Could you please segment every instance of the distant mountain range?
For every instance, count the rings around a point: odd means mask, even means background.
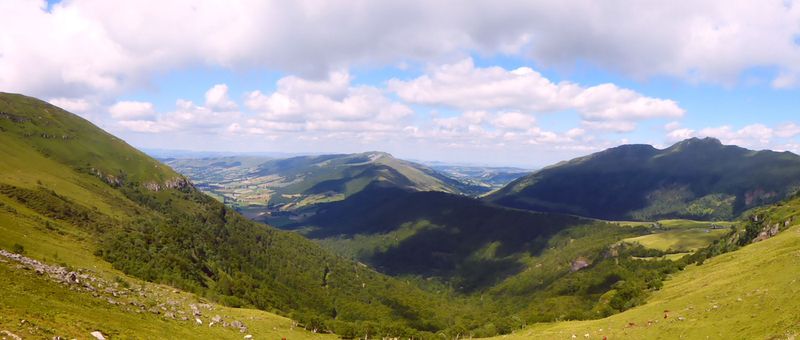
[[[648,145],[624,145],[548,167],[518,179],[488,197],[489,201],[505,206],[540,211],[559,212],[612,220],[650,220],[666,218],[688,218],[708,220],[721,220],[732,219],[749,209],[779,201],[796,192],[800,186],[800,156],[789,152],[755,151],[735,146],[724,145],[718,140],[711,138],[702,139],[692,138],[661,150]]]
[[[190,178],[200,189],[210,193],[222,200],[236,206],[270,206],[284,210],[290,210],[317,203],[341,200],[362,190],[371,183],[378,182],[416,191],[435,191],[474,196],[486,193],[524,174],[522,169],[506,168],[441,166],[434,168],[417,163],[398,159],[387,153],[379,152],[367,152],[356,154],[341,154],[306,156],[276,159],[258,156],[239,156],[184,158],[163,158],[164,162]]]

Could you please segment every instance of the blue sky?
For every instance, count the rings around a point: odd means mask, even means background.
[[[750,148],[800,151],[797,78],[800,74],[800,5],[793,1],[735,2],[726,1],[651,3],[631,1],[560,1],[531,3],[474,1],[466,8],[461,2],[305,1],[228,1],[114,2],[79,0],[57,2],[0,0],[10,28],[0,33],[0,90],[36,96],[80,115],[138,147],[239,152],[351,152],[383,150],[405,158],[451,162],[538,167],[625,143],[646,143],[664,147],[685,138],[709,136]]]

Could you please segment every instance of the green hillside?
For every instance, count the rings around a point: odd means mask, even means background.
[[[792,339],[800,335],[800,298],[800,288],[796,269],[800,264],[800,226],[796,226],[800,212],[800,198],[755,211],[744,228],[708,249],[713,254],[724,248],[737,249],[739,244],[751,243],[755,234],[756,242],[740,249],[711,258],[690,266],[667,281],[662,289],[652,294],[645,304],[622,313],[598,320],[543,323],[501,338],[506,339],[529,339],[533,338],[570,339],[587,335],[592,339],[675,339]],[[773,232],[781,232],[772,237]]]
[[[340,333],[381,331],[388,336],[443,331],[450,327],[449,317],[469,314],[470,310],[451,310],[459,301],[446,296],[428,293],[330,253],[294,233],[282,232],[246,219],[217,201],[200,193],[183,177],[80,118],[41,101],[20,95],[0,94],[0,181],[0,248],[12,250],[19,246],[36,258],[78,268],[135,277],[147,281],[167,284],[225,305],[253,307],[287,315],[310,328],[333,329]],[[7,306],[16,312],[25,311],[24,300],[12,300],[24,304]],[[4,322],[17,318],[9,313]]]
[[[377,185],[373,185],[344,201],[322,204],[301,210],[306,219],[281,227],[295,230],[318,241],[329,249],[371,265],[380,271],[415,282],[429,290],[451,291],[472,301],[478,300],[485,316],[494,318],[491,322],[463,327],[474,336],[486,336],[498,332],[507,332],[528,323],[570,318],[583,319],[616,313],[636,305],[653,289],[657,289],[668,274],[680,270],[681,264],[668,260],[639,260],[645,256],[664,256],[664,252],[620,241],[650,234],[649,227],[623,225],[558,214],[532,212],[495,206],[476,199],[439,192],[418,192]],[[611,302],[600,298],[614,288],[627,292]]]
[[[716,139],[694,139],[681,142],[662,150],[646,145],[624,145],[549,167],[519,179],[488,197],[491,201],[505,206],[542,211],[561,212],[606,219],[654,220],[668,218],[685,218],[705,220],[731,220],[750,208],[776,202],[794,193],[800,184],[800,156],[788,152],[754,151],[734,146],[723,145]]]

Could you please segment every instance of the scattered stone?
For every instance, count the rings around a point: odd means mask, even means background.
[[[231,327],[239,329],[241,333],[243,333],[247,332],[247,328],[241,321],[235,320],[232,322],[231,323]]]
[[[250,340],[248,339],[253,339],[253,336],[249,334],[247,335],[246,336],[245,334],[244,339]]]
[[[687,320],[683,317],[681,316],[677,318],[679,321],[683,321]]]
[[[197,325],[202,325],[203,323],[201,319],[197,318],[195,318],[195,321]]]
[[[198,317],[202,315],[202,314],[199,309],[197,305],[194,304],[190,304],[190,307],[192,311],[193,316]]]
[[[106,337],[99,331],[95,331],[90,333],[95,339],[100,340],[106,340]]]
[[[22,340],[22,338],[9,331],[5,330],[2,330],[1,332],[0,330],[0,334],[7,336],[12,339],[15,340]]]

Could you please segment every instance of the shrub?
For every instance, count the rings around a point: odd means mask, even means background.
[[[22,244],[15,243],[12,247],[12,252],[16,253],[17,254],[24,254],[25,252],[24,246],[20,245]]]

